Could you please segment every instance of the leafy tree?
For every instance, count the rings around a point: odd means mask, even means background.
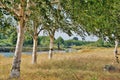
[[[78,37],[73,37],[73,40],[78,40]]]
[[[119,20],[120,16],[119,14],[120,10],[120,1],[118,0],[110,0],[112,1],[106,0],[75,0],[77,1],[69,0],[70,1],[66,0],[61,0],[61,5],[63,5],[65,10],[71,15],[72,19],[73,19],[77,22],[81,24],[88,33],[88,34],[92,34],[102,38],[103,40],[106,36],[107,38],[108,36],[109,40],[115,40],[116,47],[115,48],[115,53],[114,51],[116,59],[118,59],[118,56],[116,56],[117,52],[117,47],[119,39],[119,30],[120,30],[119,28],[120,24]]]
[[[24,46],[33,45],[33,40],[29,33],[27,31],[25,34]]]
[[[5,10],[10,14],[15,17],[18,22],[18,29],[17,34],[18,32],[17,38],[17,42],[15,52],[15,54],[12,67],[10,75],[11,78],[18,77],[20,76],[20,69],[21,55],[23,43],[24,38],[25,26],[26,28],[25,23],[26,21],[28,16],[29,16],[31,12],[30,10],[31,6],[34,6],[33,2],[28,0],[14,0],[16,1],[12,0],[1,0],[0,3],[0,8],[4,9]]]
[[[29,18],[30,21],[28,22],[31,22],[32,28],[30,26],[29,29],[30,27],[29,31],[31,31],[31,34],[33,38],[33,44],[34,42],[33,47],[33,58],[32,63],[36,63],[37,58],[37,54],[36,56],[37,52],[37,48],[38,38],[39,33],[43,30],[47,30],[50,36],[53,36],[55,32],[55,29],[51,27],[53,25],[47,25],[47,24],[51,23],[49,22],[53,20],[50,19],[53,18],[52,16],[56,15],[56,12],[54,11],[52,6],[51,5],[50,1],[45,1],[47,0],[43,1],[45,0],[41,1],[37,1],[36,3],[36,6],[33,8],[32,6],[32,11],[34,12],[32,12],[30,17]],[[46,24],[47,26],[43,26]],[[51,10],[53,11],[48,11]]]
[[[15,29],[13,29],[14,31],[10,34],[10,38],[9,39],[13,46],[14,45],[15,45],[17,41],[17,33]]]
[[[87,42],[76,40],[70,39],[72,40],[66,40],[64,41],[64,45],[65,47],[78,46],[84,45],[86,43],[87,45]]]
[[[46,21],[46,23],[42,25],[46,26],[45,27],[45,30],[49,36],[50,38],[50,46],[49,55],[49,59],[53,58],[52,57],[52,53],[53,49],[54,39],[55,31],[58,31],[59,30],[64,32],[68,34],[69,35],[73,34],[72,33],[72,30],[76,29],[75,28],[72,24],[70,20],[69,22],[69,18],[68,15],[64,11],[59,3],[59,0],[55,0],[50,2],[47,4],[51,4],[47,6],[49,6],[45,11],[45,13],[47,13],[44,17],[44,18]]]
[[[55,9],[54,4],[52,7],[51,2],[52,1],[48,1],[47,5],[48,4],[47,8],[43,11],[45,12],[44,18],[46,23],[42,24],[46,27],[44,27],[44,31],[48,34],[50,38],[50,42],[49,47],[50,48],[49,53],[49,59],[53,58],[52,57],[52,54],[54,42],[54,39],[55,31],[59,29],[59,23],[58,22],[60,14],[59,15],[60,11],[56,8]]]
[[[64,39],[62,37],[58,37],[56,41],[58,48],[59,51],[60,49],[60,45],[64,44]]]
[[[30,33],[30,34],[33,39],[33,49],[32,58],[32,62],[33,64],[37,63],[37,51],[38,41],[38,37],[39,33],[43,30],[42,26],[43,28],[42,23],[44,20],[42,17],[42,15],[41,15],[43,11],[42,12],[41,8],[44,9],[42,6],[44,5],[45,7],[45,4],[42,4],[46,2],[44,1],[36,1],[35,4],[37,6],[32,7],[31,11],[32,9],[31,16],[29,18],[28,22],[27,26],[28,24],[27,30],[28,28],[28,33]]]
[[[0,8],[0,19],[2,16],[2,12]]]
[[[49,36],[39,36],[38,40],[38,44],[39,43],[41,47],[48,47],[48,46],[50,42]]]
[[[16,29],[14,26],[16,24],[14,19],[11,15],[10,17],[10,14],[6,14],[8,13],[3,9],[0,9],[1,13],[0,11],[1,15],[0,20],[1,21],[0,26],[0,33],[1,31],[0,35],[0,39],[7,39],[4,41],[8,40],[7,41],[6,43],[10,43],[14,45],[15,43],[16,45],[16,41],[17,37],[16,38],[17,34]]]
[[[7,17],[6,19],[3,12],[3,10],[1,10],[0,23],[0,31],[2,34],[6,34],[6,32],[7,34],[6,29],[9,30],[7,29],[11,27],[9,22]]]

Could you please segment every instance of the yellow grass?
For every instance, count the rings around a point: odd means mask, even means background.
[[[38,63],[34,65],[31,64],[31,55],[22,55],[21,72],[21,77],[18,79],[12,79],[15,80],[120,80],[120,71],[110,72],[104,71],[103,68],[105,65],[110,64],[119,68],[120,68],[120,64],[115,63],[114,60],[113,52],[113,48],[97,48],[93,49],[84,49],[77,51],[79,52],[70,53],[66,53],[54,54],[53,58],[52,60],[48,60],[48,55],[46,54],[39,54],[38,57]],[[8,58],[1,56],[0,57],[0,80],[6,80],[9,76],[10,71],[13,58]]]

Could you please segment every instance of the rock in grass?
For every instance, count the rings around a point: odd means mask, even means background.
[[[117,69],[112,65],[105,65],[104,67],[104,71],[110,71],[108,72],[112,71],[115,71]]]

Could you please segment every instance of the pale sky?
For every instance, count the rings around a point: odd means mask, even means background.
[[[73,39],[73,37],[78,37],[79,40],[83,40],[82,39],[79,35],[75,34],[73,36],[69,36],[65,33],[61,32],[56,32],[55,34],[55,38],[57,38],[61,36],[64,40]],[[85,39],[87,41],[97,41],[99,39],[95,36],[91,35],[92,36],[86,36]]]
[[[55,39],[56,39],[61,36],[64,40],[73,39],[73,37],[78,37],[79,40],[82,40],[82,38],[78,35],[74,33],[74,35],[70,36],[69,37],[66,33],[60,32],[56,32],[55,35]],[[91,35],[92,36],[86,36],[85,39],[87,41],[97,41],[99,39],[95,36]],[[42,36],[47,36],[45,33],[44,35],[42,31],[40,34]]]

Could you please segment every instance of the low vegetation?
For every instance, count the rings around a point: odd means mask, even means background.
[[[120,69],[120,64],[115,63],[114,61],[113,52],[113,48],[95,48],[91,49],[88,48],[80,50],[78,52],[70,53],[58,53],[60,54],[55,53],[52,60],[48,60],[47,55],[48,54],[38,54],[38,63],[34,65],[31,64],[31,55],[22,55],[21,73],[21,77],[19,79],[20,80],[120,80],[120,72],[119,67]],[[11,63],[13,58],[11,57],[3,57],[1,54],[0,59],[0,80],[5,80],[8,78],[10,69],[11,69]],[[118,70],[110,71],[104,71],[104,66],[106,65],[112,65],[116,67],[117,69]],[[18,80],[18,79],[12,79],[14,80]]]

